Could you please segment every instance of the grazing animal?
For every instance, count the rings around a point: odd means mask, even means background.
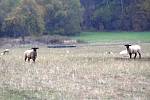
[[[128,54],[128,51],[126,50],[122,50],[119,54],[124,56],[125,58]]]
[[[2,53],[1,51],[1,56],[4,55],[3,51]]]
[[[31,58],[33,61],[34,63],[37,57],[37,49],[40,49],[38,48],[31,48],[31,50],[27,50],[24,52],[25,56],[25,62],[28,58],[29,63]]]
[[[5,49],[5,50],[1,52],[1,56],[2,55],[8,54],[10,50],[9,49]]]
[[[120,55],[123,55],[128,54],[127,50],[124,50],[120,52]]]
[[[140,59],[141,57],[141,47],[139,45],[135,45],[134,45],[127,44],[123,46],[126,46],[128,54],[129,54],[131,60],[132,56],[132,54],[135,54],[134,59],[136,58],[138,52],[139,56]]]

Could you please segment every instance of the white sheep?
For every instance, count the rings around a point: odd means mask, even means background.
[[[139,45],[135,45],[134,45],[127,44],[123,46],[126,46],[128,54],[129,54],[130,58],[132,58],[132,54],[135,54],[134,59],[136,58],[138,52],[139,56],[140,59],[141,57],[141,47]]]
[[[33,61],[34,63],[35,61],[35,60],[37,57],[37,49],[40,49],[38,48],[31,48],[30,50],[26,50],[24,53],[25,57],[25,62],[28,58],[29,63],[31,58]]]
[[[1,54],[2,55],[8,54],[10,50],[8,49],[6,49],[2,51]]]
[[[119,54],[124,56],[125,58],[128,54],[128,51],[126,50],[122,50]]]
[[[122,50],[120,53],[120,55],[123,55],[128,54],[127,50]]]

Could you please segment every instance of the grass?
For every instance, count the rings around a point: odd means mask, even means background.
[[[59,99],[66,100],[88,100],[86,99],[97,100],[101,99],[104,100],[119,100],[117,99],[126,100],[131,100],[135,99],[142,100],[148,100],[150,97],[150,43],[140,43],[143,49],[142,54],[142,59],[128,59],[128,57],[124,57],[117,54],[124,48],[122,45],[95,46],[85,46],[74,48],[50,49],[42,47],[38,50],[38,57],[36,63],[32,63],[24,62],[23,53],[27,48],[12,48],[9,55],[0,56],[0,100],[61,100]],[[110,51],[114,54],[107,54],[106,51]]]
[[[150,32],[84,32],[82,33],[78,36],[72,38],[74,38],[82,41],[91,42],[116,42],[120,41],[118,42],[123,41],[139,41],[146,42],[150,42]]]

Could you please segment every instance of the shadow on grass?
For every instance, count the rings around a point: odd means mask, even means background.
[[[141,59],[137,58],[136,59],[132,58],[133,59],[127,58],[117,57],[113,58],[116,60],[125,61],[150,61],[150,57],[142,57]]]

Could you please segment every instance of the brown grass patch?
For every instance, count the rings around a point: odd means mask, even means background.
[[[135,59],[137,60],[125,58],[117,54],[125,47],[121,46],[89,46],[74,48],[66,48],[62,49],[54,48],[56,49],[40,48],[38,51],[38,57],[36,63],[30,63],[24,62],[23,53],[27,48],[21,48],[11,49],[10,54],[0,57],[0,99],[4,100],[8,99],[15,100],[25,99],[26,100],[47,100],[51,99],[53,100],[57,99],[72,100],[81,100],[92,99],[96,100],[103,99],[112,99],[116,100],[121,99],[131,100],[133,99],[146,100],[150,98],[150,52],[149,54],[150,48],[150,44],[142,44],[143,51],[142,55],[143,59]],[[106,51],[110,51],[114,54],[105,54]]]

